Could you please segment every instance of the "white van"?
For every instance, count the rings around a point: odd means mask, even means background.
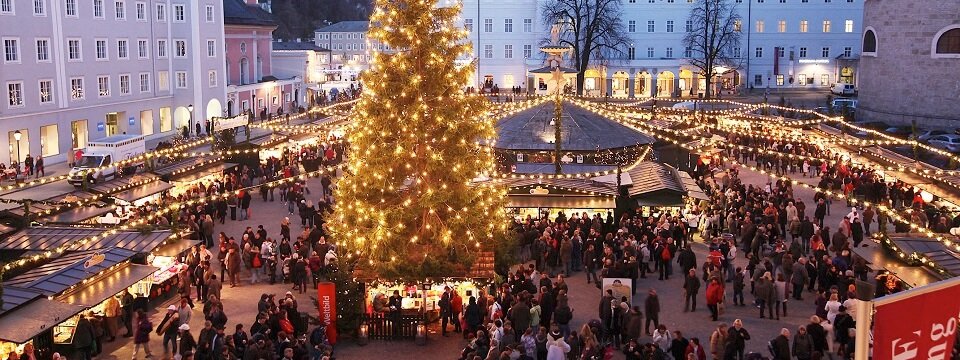
[[[841,83],[836,83],[831,87],[831,91],[833,94],[847,96],[853,96],[856,92],[855,86],[853,84]]]
[[[110,180],[117,176],[119,168],[113,164],[124,160],[142,155],[145,151],[145,138],[141,135],[116,135],[88,142],[86,151],[70,171],[67,179],[70,184],[79,187],[88,179],[95,182]],[[123,168],[134,168],[142,164],[142,160],[131,164],[125,164]],[[93,169],[100,169],[91,173],[87,173]]]

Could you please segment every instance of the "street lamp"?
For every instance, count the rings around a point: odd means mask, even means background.
[[[20,159],[19,155],[20,143],[22,135],[22,133],[18,130],[16,130],[13,135],[15,140],[17,144],[16,155],[17,169],[19,173],[19,165]]]
[[[193,129],[192,114],[193,116],[194,107],[191,103],[187,108],[189,112],[189,118],[187,128],[188,126],[188,132],[187,134],[189,135]],[[200,136],[199,132],[197,135]]]

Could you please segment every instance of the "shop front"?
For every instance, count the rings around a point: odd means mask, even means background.
[[[585,213],[592,217],[596,214],[606,217],[607,212],[616,208],[616,191],[615,186],[595,181],[582,179],[514,179],[507,182],[508,192],[507,210],[514,218],[522,221],[527,218],[539,219],[545,217],[555,218],[561,211],[567,216]]]
[[[638,215],[645,217],[658,217],[665,214],[678,215],[692,201],[696,199],[707,199],[706,195],[689,175],[665,164],[654,162],[644,162],[626,172],[629,176],[628,195],[630,200],[629,202]]]

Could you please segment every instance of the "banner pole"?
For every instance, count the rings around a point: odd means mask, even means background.
[[[856,306],[857,315],[855,320],[856,322],[856,328],[854,360],[869,360],[872,323],[874,305],[873,301],[857,301]]]

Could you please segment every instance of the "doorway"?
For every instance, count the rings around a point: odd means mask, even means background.
[[[106,114],[105,130],[108,137],[119,133],[120,132],[119,127],[119,123],[120,115],[115,112]]]

